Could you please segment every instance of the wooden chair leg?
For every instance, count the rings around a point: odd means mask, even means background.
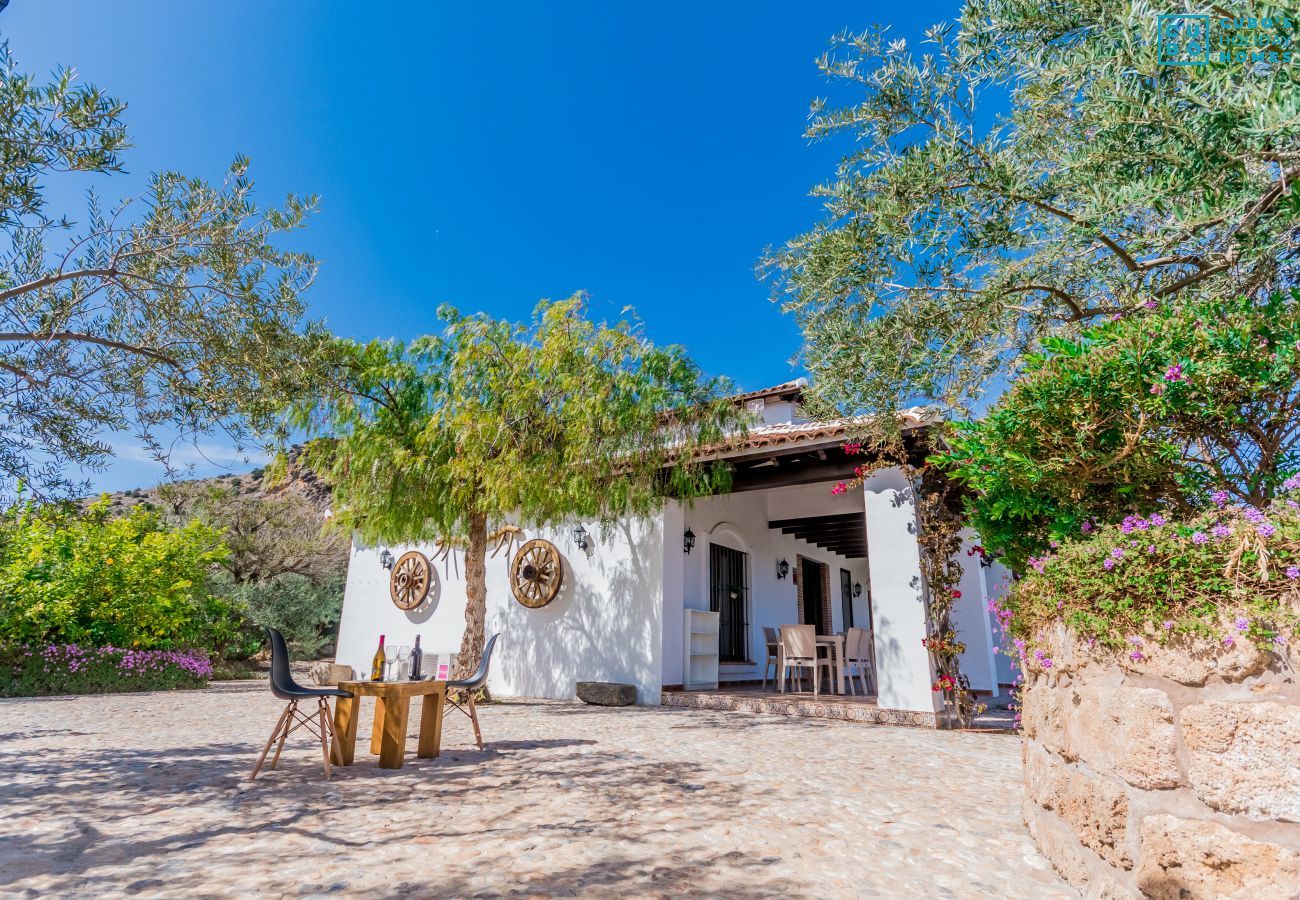
[[[295,700],[290,702],[286,712],[287,717],[284,728],[282,732],[273,758],[270,767],[273,771],[276,767],[293,721],[297,706],[297,701]]]
[[[259,757],[255,766],[249,778],[250,781],[255,780],[263,764],[271,746],[281,734],[282,729],[286,727],[286,719],[289,715],[290,704],[285,707],[277,721],[276,725]]]
[[[323,698],[318,698],[318,713],[320,724],[320,737],[324,768],[326,780],[331,780],[330,744],[331,730],[327,701]]]
[[[481,736],[480,726],[477,715],[475,696],[475,692],[471,692],[468,701],[469,711],[477,745],[480,750],[484,749],[484,743]]]

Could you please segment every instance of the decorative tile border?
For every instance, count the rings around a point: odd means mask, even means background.
[[[661,705],[670,707],[715,710],[726,710],[812,718],[834,719],[875,724],[899,725],[936,728],[936,718],[934,713],[879,708],[872,705],[789,697],[676,691],[661,693]]]

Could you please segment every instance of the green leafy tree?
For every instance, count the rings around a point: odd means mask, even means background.
[[[1212,296],[1261,296],[1295,283],[1300,194],[1292,187],[1300,175],[1300,69],[1284,62],[1166,67],[1158,64],[1155,9],[1137,0],[1062,0],[1044,5],[1010,0],[968,0],[959,24],[932,27],[920,53],[880,29],[840,35],[818,64],[829,79],[853,91],[846,103],[815,101],[807,135],[815,141],[850,135],[855,142],[832,180],[814,189],[828,212],[823,223],[769,254],[764,266],[786,308],[796,314],[805,332],[804,360],[814,377],[810,401],[825,410],[889,412],[908,402],[932,400],[966,411],[1048,336],[1068,334],[1115,315],[1140,311],[1148,300],[1177,303]],[[1278,42],[1296,43],[1300,18],[1277,3],[1252,6],[1251,17],[1278,16]],[[1173,1],[1158,13],[1205,12],[1199,5]]]
[[[540,304],[527,326],[442,308],[447,327],[441,335],[420,338],[405,348],[388,343],[337,344],[340,359],[333,388],[316,403],[298,406],[296,424],[330,437],[309,445],[302,459],[334,486],[336,523],[370,542],[442,541],[465,546],[466,626],[456,672],[463,677],[477,666],[484,642],[485,564],[490,522],[541,525],[576,516],[607,521],[622,514],[644,514],[656,509],[665,495],[689,497],[726,485],[728,472],[721,463],[700,461],[693,450],[723,441],[726,429],[737,423],[741,412],[720,394],[725,384],[704,378],[679,347],[658,348],[645,341],[634,322],[598,323],[589,320],[581,296]]]
[[[220,185],[166,171],[151,178],[145,191],[106,208],[92,191],[82,224],[50,212],[45,201],[45,180],[68,173],[119,172],[126,140],[122,103],[89,86],[79,86],[68,69],[43,86],[17,69],[5,45],[0,45],[0,354],[0,415],[6,438],[0,445],[0,486],[24,485],[29,495],[50,496],[75,492],[70,467],[101,468],[113,450],[104,437],[111,432],[133,433],[158,460],[168,465],[176,440],[216,431],[241,442],[258,429],[271,427],[284,397],[304,388],[315,339],[299,330],[305,308],[300,295],[314,277],[315,263],[308,255],[277,248],[274,237],[303,223],[315,200],[290,196],[283,209],[259,209],[253,202],[247,160],[237,159]]]
[[[123,516],[113,516],[106,497],[84,510],[62,505],[15,504],[0,515],[0,639],[31,644],[70,643],[143,649],[209,646],[209,619],[218,618],[225,607],[209,605],[204,589],[209,570],[227,554],[217,531],[196,521],[175,529],[167,527],[158,513],[136,507]]]
[[[1029,357],[1025,372],[982,420],[957,425],[942,461],[947,471],[971,489],[968,506],[983,540],[1019,568],[1029,557],[1094,526],[1159,509],[1185,516],[1215,490],[1262,509],[1276,496],[1285,478],[1300,470],[1300,290],[1266,299],[1200,300],[1170,303],[1085,330],[1079,339],[1047,339],[1046,352]]]

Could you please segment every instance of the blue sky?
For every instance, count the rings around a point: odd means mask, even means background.
[[[807,190],[828,177],[847,144],[810,146],[802,135],[810,99],[833,92],[812,63],[835,31],[883,22],[913,40],[931,23],[957,15],[956,0],[904,5],[880,2],[653,4],[592,3],[500,4],[287,2],[163,3],[147,0],[14,0],[0,18],[0,29],[23,70],[44,73],[62,64],[124,100],[134,148],[127,155],[128,173],[95,182],[107,197],[129,193],[150,171],[169,168],[216,179],[237,152],[251,157],[260,200],[274,203],[289,191],[320,194],[322,211],[293,242],[321,259],[320,277],[308,295],[312,314],[347,336],[409,338],[436,329],[439,303],[523,319],[538,299],[588,291],[598,312],[614,317],[625,304],[636,308],[654,341],[684,344],[708,372],[731,375],[746,390],[794,377],[799,330],[772,302],[753,270],[764,249],[806,230],[820,214]],[[119,462],[94,482],[107,490],[152,483],[159,472],[124,445]],[[78,194],[60,188],[50,194],[75,217],[83,208]]]

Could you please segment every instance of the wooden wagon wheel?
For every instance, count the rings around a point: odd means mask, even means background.
[[[406,612],[415,609],[423,603],[429,592],[431,581],[431,573],[429,561],[421,552],[409,551],[401,556],[392,570],[390,578],[390,595],[395,605]]]
[[[530,608],[540,608],[551,602],[558,594],[562,581],[562,561],[558,549],[550,542],[540,539],[533,539],[523,544],[515,556],[510,569],[512,591],[519,603]]]

